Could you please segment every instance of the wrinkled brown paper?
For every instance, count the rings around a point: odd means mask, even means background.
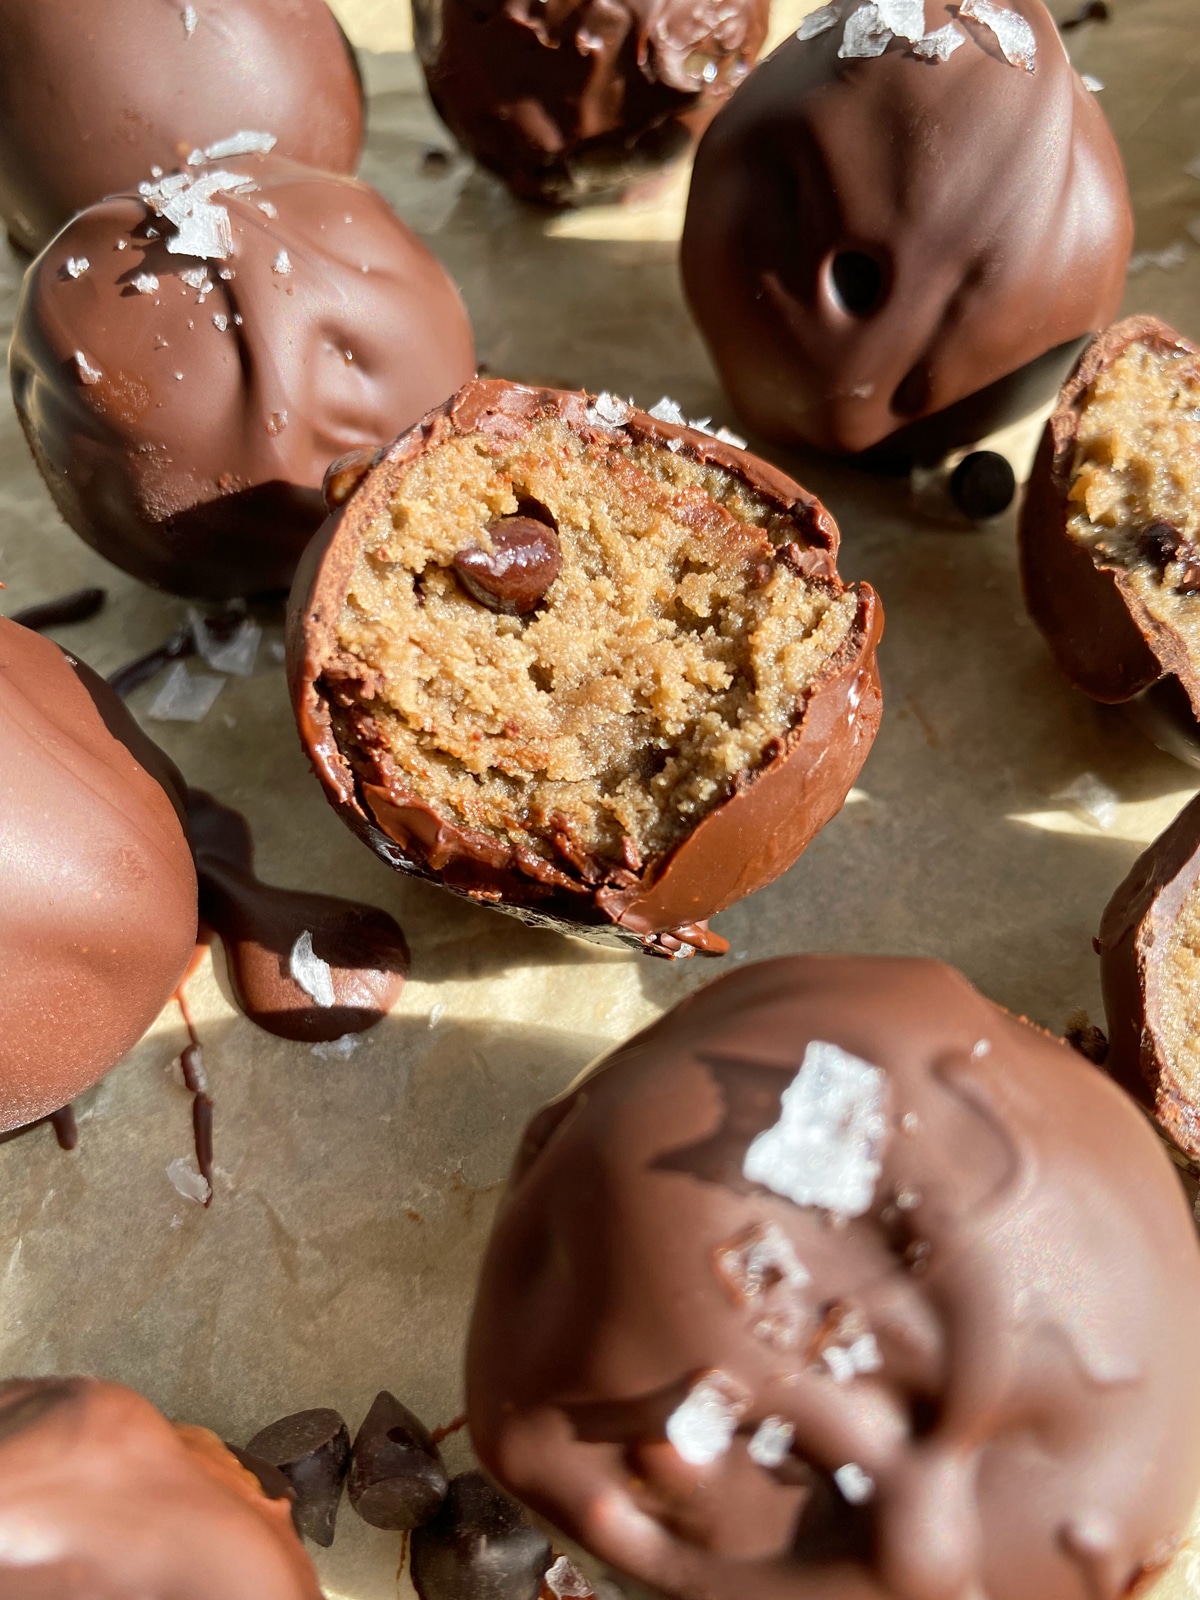
[[[886,606],[884,726],[852,800],[786,878],[717,920],[733,949],[724,963],[667,964],[543,934],[390,874],[337,821],[305,768],[285,698],[277,626],[269,628],[252,678],[229,678],[204,722],[148,724],[190,778],[249,815],[266,879],[363,897],[395,913],[414,949],[413,974],[397,1010],[341,1060],[266,1036],[232,1009],[220,953],[188,987],[216,1103],[216,1197],[210,1212],[175,1192],[165,1169],[191,1152],[189,1101],[173,1065],[185,1037],[174,1005],[118,1069],[79,1102],[80,1149],[64,1156],[47,1129],[0,1148],[0,1374],[87,1370],[134,1384],[174,1417],[206,1424],[238,1444],[284,1411],[333,1404],[357,1427],[377,1389],[388,1386],[435,1426],[461,1409],[459,1357],[476,1265],[516,1138],[527,1116],[595,1056],[730,964],[808,948],[938,955],[960,966],[991,997],[1057,1031],[1078,1006],[1101,1019],[1092,935],[1109,894],[1136,854],[1196,789],[1194,773],[1151,747],[1121,711],[1095,707],[1061,682],[1023,611],[1016,578],[1012,515],[987,533],[954,529],[912,509],[906,487],[769,451],[828,502],[843,528],[843,572],[876,585]],[[464,288],[486,369],[517,378],[614,391],[647,406],[670,394],[691,414],[737,427],[681,300],[675,254],[687,178],[680,173],[653,205],[550,216],[523,208],[457,153],[428,106],[410,53],[403,0],[334,0],[364,57],[372,109],[364,174],[428,240]],[[1200,179],[1183,171],[1200,153],[1200,38],[1193,0],[1110,0],[1115,20],[1071,35],[1079,68],[1097,77],[1131,171],[1141,252],[1178,247],[1173,271],[1150,263],[1130,278],[1126,310],[1156,311],[1195,338],[1200,330]],[[104,673],[158,642],[184,618],[183,603],[140,587],[87,550],[54,513],[6,402],[0,409],[0,574],[5,612],[89,582],[109,588],[105,612],[57,636]],[[366,1527],[344,1504],[335,1547],[317,1557],[330,1600],[391,1600],[397,1591],[398,1538]],[[1157,1593],[1162,1600],[1200,1597],[1200,1556],[1184,1555]],[[21,270],[0,243],[0,326],[8,333]],[[784,38],[808,5],[776,0],[775,38]],[[1029,461],[1037,423],[1011,431],[1005,446]],[[469,1460],[461,1433],[446,1446],[454,1469]],[[156,685],[131,701],[144,717]]]

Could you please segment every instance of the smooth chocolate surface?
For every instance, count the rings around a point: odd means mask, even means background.
[[[448,1480],[438,1447],[420,1419],[386,1390],[378,1393],[354,1440],[348,1490],[355,1512],[372,1526],[397,1531],[412,1530],[433,1517],[446,1497]]]
[[[1022,505],[1018,530],[1022,582],[1027,606],[1066,678],[1100,703],[1125,703],[1168,677],[1177,679],[1196,716],[1200,716],[1200,674],[1183,637],[1169,624],[1151,615],[1124,566],[1072,538],[1067,527],[1074,509],[1069,491],[1082,409],[1096,377],[1134,344],[1163,353],[1200,358],[1200,348],[1154,317],[1138,316],[1113,324],[1092,341],[1065,383],[1043,434]],[[1159,538],[1169,542],[1172,531],[1163,526]]]
[[[925,960],[795,955],[749,967],[702,989],[596,1066],[531,1123],[497,1216],[478,1286],[468,1347],[467,1390],[472,1442],[496,1481],[599,1558],[659,1595],[710,1600],[921,1600],[972,1594],[995,1600],[1119,1600],[1179,1547],[1200,1486],[1200,1375],[1193,1344],[1200,1299],[1200,1248],[1179,1181],[1151,1128],[1118,1087],[1067,1046],[987,1002],[954,970]]]
[[[226,157],[92,206],[73,221],[30,268],[19,307],[9,361],[15,405],[41,472],[65,520],[93,547],[135,577],[181,594],[218,599],[287,588],[304,545],[326,514],[320,486],[330,461],[357,446],[382,444],[452,392],[474,372],[473,340],[461,298],[442,266],[375,191],[353,179],[319,172],[279,156],[251,153]]]
[[[56,1111],[109,1070],[143,1033],[173,993],[194,948],[197,913],[196,877],[179,813],[178,775],[100,679],[50,641],[0,618],[0,954],[0,1131],[30,1123]]]
[[[274,137],[276,153],[336,172],[354,172],[364,138],[363,96],[354,54],[324,0],[204,0],[193,6],[161,0],[0,0],[0,216],[17,246],[35,253],[80,209],[149,177],[154,165],[170,172],[195,151],[246,130]]]
[[[333,1545],[338,1508],[350,1461],[350,1436],[344,1419],[332,1408],[314,1408],[283,1417],[258,1432],[244,1447],[247,1457],[264,1461],[279,1473],[294,1493],[293,1519],[300,1532],[324,1548]]]
[[[411,1574],[419,1600],[538,1600],[544,1576],[553,1559],[550,1545],[544,1535],[530,1524],[519,1505],[497,1490],[480,1472],[465,1472],[452,1479],[442,1507],[434,1519],[416,1530],[412,1539]]]
[[[288,617],[288,671],[300,738],[329,799],[350,826],[390,865],[527,920],[668,956],[725,952],[726,942],[707,928],[707,918],[771,881],[792,865],[821,827],[839,810],[870,748],[882,709],[875,653],[884,618],[870,587],[859,584],[857,616],[845,644],[827,661],[801,705],[791,731],[762,767],[738,782],[682,843],[663,857],[613,870],[569,854],[546,867],[521,848],[506,850],[493,838],[455,824],[410,786],[356,769],[336,738],[326,668],[338,653],[337,630],[347,584],[364,531],[386,511],[393,486],[427,451],[456,436],[512,440],[541,418],[553,418],[616,458],[641,442],[673,447],[685,457],[731,474],[772,508],[777,560],[844,591],[834,563],[840,535],[821,502],[767,463],[704,434],[632,410],[619,428],[596,421],[588,395],[481,380],[473,383],[386,449],[310,547],[293,588]]]
[[[1103,911],[1098,940],[1109,1042],[1106,1069],[1152,1112],[1163,1132],[1191,1162],[1200,1168],[1200,1104],[1176,1071],[1172,1058],[1170,1020],[1165,1016],[1168,984],[1165,968],[1171,932],[1187,898],[1200,882],[1200,798],[1189,803],[1170,826],[1139,856]]]
[[[287,1500],[270,1498],[217,1437],[201,1427],[173,1426],[148,1401],[124,1386],[91,1378],[69,1377],[0,1382],[0,1591],[7,1600],[281,1600],[322,1600],[316,1575],[293,1528]]]
[[[840,55],[871,9],[854,0],[834,0],[824,30],[792,38],[771,55],[712,123],[697,154],[681,251],[686,293],[731,399],[752,428],[771,438],[847,454],[882,453],[881,465],[938,457],[1050,399],[1075,352],[1075,342],[1110,321],[1121,301],[1133,219],[1120,157],[1103,113],[1074,70],[1042,0],[1006,0],[1001,13],[1025,22],[1035,45],[1031,70],[1006,58],[992,29],[935,0],[918,0],[913,29],[957,41],[948,59],[922,59],[922,45],[891,33],[875,56]]]
[[[434,107],[464,147],[523,197],[559,205],[614,198],[683,153],[754,64],[768,28],[768,0],[664,0],[422,0],[413,7],[416,42]]]

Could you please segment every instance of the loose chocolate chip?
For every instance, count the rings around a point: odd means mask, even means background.
[[[289,1415],[261,1430],[245,1445],[246,1453],[278,1468],[295,1491],[294,1519],[300,1531],[315,1543],[326,1548],[333,1542],[338,1507],[350,1460],[350,1442],[347,1426],[339,1413],[329,1408],[316,1408]]]
[[[454,559],[454,568],[464,587],[475,600],[497,613],[525,615],[538,606],[562,569],[561,546],[555,529],[540,518],[518,515],[493,522],[488,529],[494,548],[491,552],[477,546],[459,552]]]
[[[412,1535],[411,1577],[420,1600],[536,1600],[553,1556],[549,1542],[529,1523],[519,1505],[495,1489],[479,1472],[467,1472],[452,1478],[444,1504],[436,1517]]]
[[[372,1526],[393,1531],[413,1530],[433,1516],[446,1498],[448,1479],[437,1447],[423,1423],[387,1391],[378,1394],[354,1440],[348,1486],[350,1501],[359,1515]]]
[[[357,448],[342,455],[331,464],[325,473],[322,489],[325,502],[330,511],[336,511],[349,499],[372,465],[378,452],[372,446]]]
[[[949,493],[954,503],[963,514],[973,521],[984,521],[1001,515],[1012,503],[1016,490],[1016,479],[1011,465],[1004,456],[992,451],[975,451],[964,457],[956,466],[949,481]]]

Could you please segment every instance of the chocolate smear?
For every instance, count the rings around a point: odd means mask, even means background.
[[[378,1393],[354,1440],[348,1487],[351,1502],[360,1517],[374,1527],[403,1532],[420,1527],[436,1514],[447,1496],[448,1480],[437,1445],[425,1425],[389,1392]]]
[[[103,608],[107,598],[107,591],[99,587],[84,587],[47,601],[27,607],[13,614],[10,620],[38,632],[88,620]]]
[[[338,1508],[350,1460],[350,1438],[346,1423],[338,1412],[330,1408],[314,1408],[288,1415],[260,1430],[247,1444],[246,1452],[276,1468],[294,1492],[294,1520],[300,1533],[325,1549],[333,1544]]]
[[[412,1538],[411,1576],[420,1600],[537,1600],[552,1557],[551,1545],[529,1522],[518,1504],[494,1488],[480,1472],[471,1471],[452,1478],[445,1501],[435,1518],[415,1531]]]

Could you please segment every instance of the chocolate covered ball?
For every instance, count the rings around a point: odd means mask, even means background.
[[[1105,703],[1126,702],[1164,680],[1175,680],[1183,693],[1173,697],[1200,717],[1200,348],[1153,317],[1133,317],[1109,327],[1090,344],[1065,384],[1044,432],[1018,522],[1021,572],[1027,606],[1065,676],[1092,698]]]
[[[7,1600],[254,1600],[322,1600],[317,1576],[292,1526],[288,1499],[272,1499],[215,1435],[199,1427],[172,1425],[146,1400],[128,1388],[92,1378],[69,1377],[0,1382],[0,1591]]]
[[[477,1289],[466,1364],[470,1431],[481,1462],[499,1483],[605,1563],[672,1600],[911,1600],[970,1595],[996,1600],[1121,1600],[1180,1548],[1200,1486],[1200,1371],[1194,1345],[1200,1306],[1200,1247],[1181,1186],[1152,1129],[1120,1089],[1067,1046],[985,1000],[954,970],[926,960],[796,955],[746,968],[698,992],[602,1062],[530,1124],[494,1227]]]
[[[171,996],[193,952],[197,929],[197,881],[179,810],[178,775],[100,678],[50,641],[0,618],[0,1051],[0,1133],[47,1116],[104,1075],[142,1035]]]
[[[770,0],[490,0],[414,0],[415,39],[434,107],[461,144],[484,166],[502,177],[519,196],[559,205],[614,198],[682,154],[754,64],[767,31]]]
[[[443,267],[375,191],[358,181],[315,171],[277,156],[244,152],[165,176],[85,210],[30,267],[19,304],[9,361],[15,404],[38,465],[65,520],[101,554],[148,583],[185,595],[218,599],[286,588],[306,541],[323,520],[322,477],[332,459],[357,446],[379,446],[454,391],[474,370],[472,335],[462,300]]]
[[[872,451],[882,466],[935,459],[1050,399],[1083,338],[1110,321],[1120,303],[1132,234],[1130,203],[1120,157],[1103,113],[1074,70],[1042,0],[968,0],[959,8],[924,0],[837,0],[816,12],[753,75],[708,130],[697,156],[681,250],[687,296],[733,403],[752,428],[776,440],[852,455]]]
[[[0,215],[16,245],[32,253],[40,249],[74,213],[110,194],[135,186],[155,166],[171,171],[197,150],[250,130],[285,156],[347,174],[356,168],[364,139],[363,93],[353,52],[323,0],[150,0],[0,0]]]
[[[822,504],[791,480],[738,448],[605,395],[596,396],[478,380],[378,455],[305,555],[288,610],[288,670],[301,739],[328,797],[349,825],[389,864],[528,921],[672,957],[727,950],[706,919],[785,872],[842,804],[872,744],[882,708],[875,654],[883,617],[872,589],[843,583],[836,569],[838,529]],[[343,497],[347,472],[339,464],[331,478]]]

